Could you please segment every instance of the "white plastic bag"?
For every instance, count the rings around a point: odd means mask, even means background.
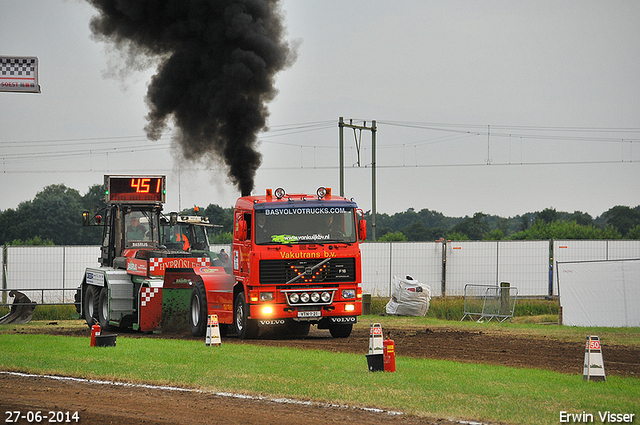
[[[394,276],[392,280],[392,285],[391,298],[386,307],[386,313],[394,315],[415,316],[425,316],[428,311],[431,297],[431,291],[429,286],[421,283],[408,276],[404,279]]]

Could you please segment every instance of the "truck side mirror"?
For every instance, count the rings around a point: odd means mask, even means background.
[[[358,222],[358,238],[363,241],[366,239],[367,235],[367,227],[366,220],[361,218]]]

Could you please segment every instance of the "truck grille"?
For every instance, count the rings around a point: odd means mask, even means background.
[[[293,284],[316,283],[354,282],[356,278],[355,258],[331,258],[322,265],[323,259],[297,260],[260,260],[260,284],[282,284],[289,283]]]

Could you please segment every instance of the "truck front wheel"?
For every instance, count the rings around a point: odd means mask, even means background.
[[[259,328],[255,320],[248,319],[249,311],[246,301],[245,294],[244,292],[240,292],[236,297],[234,305],[234,325],[238,338],[243,339],[249,339],[257,337],[259,332]]]
[[[333,338],[346,338],[350,336],[352,329],[353,325],[351,324],[333,324],[333,325],[329,327],[330,333]]]
[[[206,291],[202,282],[197,282],[194,286],[192,291],[190,305],[190,313],[189,317],[190,325],[190,329],[193,336],[204,336],[206,332],[208,307],[207,306]]]

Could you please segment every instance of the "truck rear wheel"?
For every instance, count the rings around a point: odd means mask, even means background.
[[[109,312],[108,293],[108,289],[105,285],[100,291],[97,311],[98,319],[100,325],[102,329],[106,330],[109,326]]]
[[[346,338],[350,336],[352,330],[353,324],[334,324],[329,327],[330,333],[333,338]]]
[[[234,305],[234,325],[238,338],[243,339],[249,339],[257,337],[259,332],[259,328],[255,320],[248,319],[249,311],[246,301],[245,294],[244,292],[240,292],[236,297]]]
[[[87,324],[90,329],[98,320],[98,312],[99,298],[100,292],[99,288],[93,285],[88,285],[85,292],[85,296],[83,302],[83,307],[84,317]]]
[[[206,291],[202,282],[197,282],[193,287],[190,303],[190,316],[189,314],[190,329],[193,336],[204,336],[206,332],[208,307],[207,306]]]

